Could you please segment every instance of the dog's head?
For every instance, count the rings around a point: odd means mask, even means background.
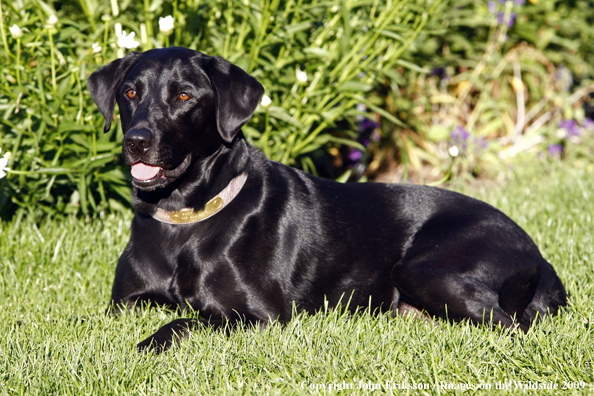
[[[240,68],[219,57],[210,57],[199,52],[183,48],[167,48],[138,53],[131,53],[125,57],[114,61],[91,74],[87,82],[92,97],[106,121],[104,131],[109,132],[116,102],[118,103],[124,135],[123,158],[126,165],[132,166],[133,185],[143,190],[151,190],[162,187],[179,178],[194,160],[212,155],[222,144],[232,142],[240,129],[251,117],[264,91],[260,83]]]

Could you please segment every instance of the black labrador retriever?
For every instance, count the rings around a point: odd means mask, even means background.
[[[112,306],[133,307],[143,301],[199,311],[199,319],[178,319],[166,325],[137,346],[163,352],[198,325],[287,322],[295,310],[313,313],[326,303],[332,306],[349,301],[348,308],[364,307],[376,311],[441,317],[453,321],[468,319],[474,323],[493,323],[526,331],[538,315],[555,314],[566,302],[566,292],[552,266],[543,258],[533,240],[505,214],[485,203],[451,191],[423,186],[365,183],[344,184],[321,179],[272,161],[246,143],[240,129],[251,118],[264,91],[260,83],[238,67],[222,59],[184,48],[168,48],[129,54],[99,69],[88,78],[89,91],[106,121],[105,131],[109,131],[117,101],[124,133],[123,160],[131,168],[135,214],[131,228],[131,239],[118,262],[112,293]]]

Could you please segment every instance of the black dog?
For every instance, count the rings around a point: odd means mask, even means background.
[[[455,321],[467,318],[474,323],[493,323],[526,331],[538,315],[555,312],[567,303],[565,290],[553,267],[545,261],[531,238],[503,213],[483,202],[446,190],[412,185],[344,184],[317,178],[266,159],[262,153],[246,144],[240,129],[251,117],[263,93],[263,87],[240,68],[222,59],[183,48],[170,48],[130,54],[103,67],[89,77],[88,84],[92,96],[106,120],[105,131],[110,129],[116,100],[119,106],[124,134],[123,159],[132,168],[135,208],[131,240],[118,262],[112,293],[112,304],[131,307],[143,301],[199,311],[200,319],[178,319],[166,325],[137,346],[162,351],[199,324],[251,323],[264,325],[271,321],[289,321],[294,307],[313,313],[327,301],[332,306],[350,300],[349,309],[364,307],[383,312],[436,316]]]

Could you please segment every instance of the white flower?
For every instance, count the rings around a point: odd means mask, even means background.
[[[159,18],[159,28],[161,32],[165,34],[169,34],[173,31],[174,27],[174,20],[173,16],[169,15],[169,16]]]
[[[448,149],[449,156],[450,155],[452,157],[457,157],[459,154],[459,148],[457,146],[453,146]]]
[[[296,77],[298,82],[302,83],[306,83],[308,79],[307,73],[306,72],[299,69],[296,69]]]
[[[94,53],[98,53],[102,51],[102,46],[97,42],[96,42],[92,44],[92,52]]]
[[[57,15],[53,14],[51,15],[50,15],[47,21],[47,25],[50,27],[52,27],[56,25],[58,21]]]
[[[567,130],[563,128],[564,129],[557,129],[556,134],[556,136],[560,139],[565,139],[567,136]]]
[[[132,33],[127,34],[125,30],[122,30],[122,34],[117,38],[117,46],[121,48],[129,49],[133,49],[139,47],[140,43],[134,39],[135,35],[135,32],[130,32]]]
[[[9,28],[12,37],[17,39],[22,37],[23,35],[23,33],[21,29],[15,24]]]
[[[261,103],[260,103],[263,108],[266,109],[270,106],[272,102],[271,98],[267,95],[264,95],[262,98]]]
[[[0,179],[5,177],[7,173],[6,172],[11,170],[7,167],[10,157],[10,153],[6,153],[1,159],[0,157]],[[1,148],[0,151],[1,153]]]

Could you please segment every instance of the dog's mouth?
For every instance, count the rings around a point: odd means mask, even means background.
[[[141,162],[134,163],[131,168],[131,172],[133,179],[133,185],[143,190],[152,190],[165,185],[177,178],[187,169],[190,163],[191,156],[187,155],[179,165],[172,169],[166,169],[159,166],[155,166]]]

